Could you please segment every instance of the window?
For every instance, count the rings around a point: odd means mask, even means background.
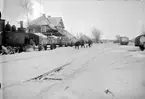
[[[46,26],[41,26],[41,32],[46,32]]]

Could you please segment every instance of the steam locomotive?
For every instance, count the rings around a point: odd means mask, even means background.
[[[117,40],[114,40],[113,43],[119,43],[121,45],[128,45],[129,43],[129,38],[127,37],[121,37]]]
[[[120,40],[120,45],[128,45],[129,43],[129,38],[127,37],[121,37]]]

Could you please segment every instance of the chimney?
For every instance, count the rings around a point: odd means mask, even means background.
[[[20,21],[20,28],[23,28],[23,21]]]

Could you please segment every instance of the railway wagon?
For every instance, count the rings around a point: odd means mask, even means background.
[[[145,47],[145,35],[143,34],[144,35],[140,35],[136,37],[134,42],[136,47],[139,47],[141,51],[144,51]]]
[[[41,45],[45,44],[48,44],[48,40],[47,37],[44,37],[40,36],[40,33],[28,33],[25,35],[27,35],[29,40],[32,39],[35,43],[36,45],[43,44]]]
[[[121,37],[120,40],[120,44],[123,45],[128,45],[129,41],[129,38],[127,37]]]
[[[70,38],[64,37],[58,42],[61,42],[62,46],[66,46],[65,47],[69,46],[73,46],[75,42],[74,41],[69,39]]]
[[[38,36],[33,33],[28,33],[26,34],[28,38],[29,39],[33,39],[36,45],[39,45],[39,36]]]
[[[135,46],[139,46],[140,44],[140,38],[143,36],[145,36],[145,35],[141,35],[140,35],[136,37],[134,41]]]

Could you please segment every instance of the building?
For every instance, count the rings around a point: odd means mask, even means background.
[[[62,17],[55,17],[47,16],[47,18],[45,14],[42,15],[42,16],[34,20],[30,23],[30,29],[29,27],[30,32],[35,33],[43,33],[45,35],[50,36],[48,37],[53,36],[57,36],[58,40],[62,41],[63,40],[64,42],[73,40],[74,42],[74,36],[66,30],[65,29],[64,23]]]
[[[49,21],[45,15],[44,13],[41,17],[39,17],[36,19],[30,22],[29,26],[28,30],[29,28],[29,32],[34,33],[41,33],[48,36],[54,35],[57,36],[62,36],[62,34],[58,32],[58,31],[53,24]]]

